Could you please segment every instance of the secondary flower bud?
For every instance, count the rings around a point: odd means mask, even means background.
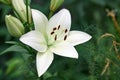
[[[54,12],[54,11],[60,7],[64,1],[65,0],[51,0],[50,6],[50,10]]]
[[[24,2],[24,0],[12,0],[12,4],[14,9],[15,9],[15,13],[16,12],[18,17],[23,21],[21,22],[25,22],[23,23],[27,22],[27,15],[26,6]],[[28,20],[29,18],[28,22],[31,23],[31,10],[29,6],[28,7]]]
[[[20,20],[10,15],[6,15],[5,20],[7,27],[8,30],[11,35],[15,37],[19,37],[24,34],[25,30],[24,31],[24,27]]]

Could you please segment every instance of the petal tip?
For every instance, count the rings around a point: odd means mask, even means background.
[[[22,35],[19,39],[22,43],[24,39],[24,37],[23,39],[24,35]]]
[[[38,73],[38,77],[40,77],[45,73],[42,73],[36,72]]]
[[[37,53],[36,60],[36,65],[38,77],[42,76],[47,70],[51,64],[54,58],[53,53],[51,51],[47,51],[43,53],[39,52]]]
[[[92,37],[92,36],[88,34],[87,41],[89,41]]]
[[[72,58],[77,59],[80,57],[76,56]]]
[[[41,77],[42,75],[38,73],[38,77]]]
[[[69,10],[65,8],[63,8],[62,11],[66,11],[69,12]]]
[[[78,59],[79,57],[79,55],[78,54],[73,58]]]
[[[64,8],[65,9],[63,9],[60,11],[66,13],[70,14],[69,10]]]

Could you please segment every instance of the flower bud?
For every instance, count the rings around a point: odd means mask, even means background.
[[[27,21],[27,15],[26,6],[24,2],[24,0],[12,0],[12,4],[15,11],[17,15],[22,21],[22,22],[26,23]],[[28,22],[31,23],[31,10],[29,6],[28,7],[28,20],[29,18]]]
[[[10,5],[11,4],[11,0],[0,0],[0,2],[4,3],[5,4]]]
[[[51,0],[50,6],[50,10],[54,12],[54,11],[60,7],[64,1],[65,0]]]
[[[25,29],[24,31],[24,27],[20,20],[10,15],[6,15],[5,20],[7,27],[8,30],[11,35],[15,37],[20,37],[23,33],[24,35]]]

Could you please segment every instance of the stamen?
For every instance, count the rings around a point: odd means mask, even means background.
[[[58,27],[58,31],[60,28],[60,24]]]
[[[55,26],[53,29],[53,31],[57,29]]]
[[[52,35],[56,32],[51,32],[51,36]]]
[[[57,36],[56,34],[54,40],[56,41],[57,40]]]
[[[65,41],[67,39],[67,35],[65,35],[64,38]]]
[[[67,33],[67,31],[69,30],[65,29],[65,33]]]

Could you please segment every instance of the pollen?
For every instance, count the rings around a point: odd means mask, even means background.
[[[60,24],[58,27],[58,31],[60,28]]]
[[[52,35],[56,32],[51,32],[51,36]]]
[[[53,30],[54,31],[58,28],[54,27]]]
[[[50,34],[51,34],[51,38],[52,36],[54,41],[64,40],[64,42],[67,38],[67,34],[65,34],[69,31],[68,30],[67,28],[63,28],[59,25],[58,27],[53,27],[53,28]]]
[[[57,40],[57,36],[56,34],[54,40],[56,41]]]
[[[67,31],[69,30],[65,29],[65,33],[69,32]]]
[[[65,41],[67,39],[67,35],[65,35],[64,38]]]

